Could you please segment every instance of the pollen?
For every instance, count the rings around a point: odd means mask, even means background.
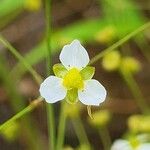
[[[75,68],[72,68],[72,69],[68,71],[68,72],[65,76],[63,80],[63,84],[68,90],[71,89],[75,89],[73,88],[79,89],[83,89],[84,85],[82,77],[79,70]]]

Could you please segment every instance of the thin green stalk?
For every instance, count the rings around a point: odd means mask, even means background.
[[[99,129],[99,133],[103,146],[104,150],[110,150],[111,142],[111,140],[108,129],[105,127]]]
[[[25,103],[25,102],[21,96],[17,91],[14,80],[12,80],[12,79],[9,75],[9,71],[8,67],[6,63],[6,61],[3,56],[4,55],[0,55],[0,79],[2,79],[4,88],[6,89],[6,92],[10,100],[10,104],[12,107],[15,113],[16,112],[17,112],[24,108],[26,106]]]
[[[111,46],[101,52],[97,55],[92,58],[89,64],[91,64],[89,65],[93,64],[105,55],[111,51],[117,48],[126,42],[133,37],[147,28],[150,27],[150,22],[147,23],[141,26],[134,31],[129,34],[117,42],[115,43]]]
[[[16,113],[23,109],[26,105],[25,106],[25,102],[21,96],[19,92],[18,94],[16,87],[15,82],[9,75],[9,70],[7,66],[6,61],[3,56],[4,55],[0,55],[0,79],[2,79],[4,87],[5,87],[9,100],[11,106],[14,112]],[[43,144],[44,146],[43,140],[42,138],[38,138],[36,137],[41,137],[41,134],[38,128],[34,125],[32,120],[32,116],[26,116],[25,119],[24,119],[19,122],[21,126],[24,125],[22,132],[24,132],[25,138],[25,140],[27,140],[28,145],[31,149],[35,149],[36,148],[37,150],[42,148]],[[40,145],[40,146],[37,147],[37,143],[36,145],[37,140]],[[36,142],[35,143],[35,139],[37,139]],[[33,128],[35,129],[32,129]]]
[[[65,111],[65,102],[62,102],[61,105],[61,109],[59,121],[58,130],[57,139],[56,150],[62,150],[63,148],[64,139],[65,129],[66,119],[67,117]]]
[[[30,112],[40,104],[43,100],[44,99],[40,97],[38,98],[32,102],[31,103],[31,104],[18,113],[16,114],[11,118],[1,125],[0,126],[0,131],[6,128],[13,122],[20,118],[26,114]]]
[[[51,11],[50,13],[51,9],[51,0],[45,0],[45,9],[46,25],[46,38],[47,44],[46,65],[47,75],[48,77],[51,73],[52,68],[51,57]],[[49,141],[48,139],[49,146],[49,150],[55,150],[55,130],[56,132],[55,125],[54,116],[54,112],[52,104],[46,104],[47,116],[48,132]]]
[[[45,10],[46,24],[46,34],[47,48],[46,62],[47,76],[50,75],[52,67],[51,58],[52,54],[51,53],[51,11],[50,13],[51,9],[51,0],[44,0],[46,1],[45,4]]]
[[[81,145],[84,144],[88,145],[89,149],[91,147],[90,144],[90,143],[87,136],[86,132],[82,123],[82,121],[79,115],[74,119],[72,119],[72,122],[77,136]]]
[[[49,139],[48,137],[49,141],[48,140],[49,145],[49,150],[54,150],[55,148],[55,133],[56,129],[55,131],[54,115],[53,106],[50,104],[46,104],[47,118],[48,132]]]
[[[18,52],[5,38],[0,35],[0,42],[7,48],[8,48],[9,51],[23,64],[33,76],[38,84],[40,84],[42,82],[42,78],[41,77],[28,63],[24,60],[23,56],[21,56]]]
[[[141,35],[139,39],[138,36],[135,40],[135,41],[137,45],[140,49],[143,54],[143,55],[150,63],[150,55],[149,48],[149,44],[146,38],[145,40],[143,35]]]
[[[148,105],[146,103],[144,98],[138,85],[134,79],[131,73],[127,73],[121,70],[120,72],[124,80],[131,91],[135,99],[138,106],[142,112],[143,113],[145,114],[150,113],[150,111]]]

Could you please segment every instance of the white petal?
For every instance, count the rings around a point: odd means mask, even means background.
[[[61,62],[67,69],[75,67],[79,69],[81,69],[85,67],[86,67],[89,62],[89,57],[87,52],[83,46],[82,46],[78,40],[74,40],[71,44],[67,45],[64,46],[60,54],[60,58],[59,56]]]
[[[133,150],[131,146],[128,141],[120,139],[121,140],[116,140],[113,145],[112,144],[111,150]]]
[[[106,97],[106,91],[104,87],[96,80],[92,79],[93,80],[89,80],[85,81],[84,86],[84,90],[82,90],[78,91],[78,95],[79,99],[83,104],[88,105],[98,105],[104,101]]]
[[[146,144],[142,144],[136,149],[139,150],[150,150],[150,143],[144,143]]]
[[[39,90],[42,97],[46,99],[45,100],[49,103],[54,103],[60,100],[63,100],[65,97],[67,93],[67,90],[63,87],[62,83],[62,79],[54,76],[49,76],[49,77],[45,79],[43,83],[40,85],[40,89]]]

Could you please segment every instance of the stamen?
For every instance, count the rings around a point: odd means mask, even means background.
[[[91,106],[89,104],[87,107],[87,111],[90,118],[93,119],[94,119],[91,111]]]
[[[76,88],[77,89],[83,89],[83,85],[84,87],[82,76],[80,75],[80,71],[78,69],[74,68],[72,68],[72,69],[68,71],[68,72],[65,76],[63,82],[63,84],[68,90]]]

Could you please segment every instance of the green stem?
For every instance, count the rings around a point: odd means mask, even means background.
[[[145,103],[145,100],[138,85],[134,79],[132,75],[132,74],[124,72],[126,71],[121,70],[120,72],[127,85],[131,91],[135,99],[137,104],[142,112],[142,113],[146,114],[150,112],[149,109],[148,105]]]
[[[21,110],[26,106],[25,103],[25,102],[21,96],[17,91],[15,83],[15,80],[11,80],[13,79],[9,76],[9,71],[8,67],[6,63],[6,61],[3,56],[0,56],[0,79],[2,79],[3,83],[7,93],[10,104],[11,105],[14,112],[16,113]],[[35,125],[33,122],[32,117],[33,116],[26,116],[24,119],[19,122],[22,127],[23,124],[24,128],[22,130],[23,134],[24,132],[24,137],[27,142],[30,149],[37,149],[35,150],[41,149],[44,144],[42,138],[38,138],[41,137],[41,134],[39,130]],[[38,148],[36,143],[37,141],[39,144],[39,145]],[[36,142],[35,143],[35,138],[36,140]]]
[[[5,38],[0,35],[0,42],[16,57],[28,70],[33,76],[36,82],[39,84],[42,82],[42,79],[40,75],[34,70],[31,65],[27,63],[23,57],[24,56],[21,56],[18,52]],[[31,103],[31,104],[21,111],[12,117],[12,118],[7,121],[2,125],[0,127],[0,131],[2,127],[3,130],[3,125],[4,125],[5,128],[5,124],[6,122],[6,125],[17,119],[21,117],[27,113],[31,112],[37,105],[40,101],[36,100],[35,101]],[[18,103],[19,105],[18,106],[14,104],[13,106],[15,106],[14,108],[17,109],[16,112],[17,110],[18,112],[18,108],[22,106],[23,108],[23,101],[20,101],[19,100],[19,98],[15,98],[14,96],[15,96],[14,94],[15,93],[11,94],[11,96],[14,95],[13,96],[15,99],[14,101],[19,101]],[[38,130],[37,131],[35,127],[34,131],[35,131],[34,133],[36,134],[31,134],[32,136],[30,139],[30,137],[28,138],[32,143],[33,146],[34,143],[32,139],[32,141],[30,140],[33,136],[34,136],[39,135]],[[32,132],[27,129],[29,129],[26,125],[26,133],[29,132],[31,133]],[[39,144],[40,143],[43,141],[38,140]],[[11,92],[12,92],[15,90],[13,89]],[[26,121],[28,118],[30,117],[26,118]],[[8,76],[9,78],[11,77],[9,76]],[[13,85],[9,86],[12,87],[12,86]],[[38,147],[39,149],[41,148],[39,147]]]
[[[20,118],[26,114],[30,112],[40,104],[43,100],[44,99],[40,97],[35,100],[28,106],[18,113],[16,114],[11,118],[1,125],[0,126],[0,131],[6,128],[13,122]]]
[[[44,0],[46,1],[45,4],[45,10],[46,24],[46,34],[47,48],[46,63],[47,75],[50,75],[52,66],[51,59],[51,54],[52,56],[51,51],[51,17],[50,13],[51,15],[50,9],[51,11],[51,0]]]
[[[141,35],[140,38],[138,36],[135,40],[135,41],[137,45],[140,49],[143,54],[143,55],[150,63],[150,55],[149,48],[149,44],[146,38],[145,40],[143,35]]]
[[[51,9],[51,0],[45,0],[45,9],[46,25],[46,38],[47,44],[46,65],[47,75],[48,77],[51,73],[52,68],[51,57],[51,14],[50,16],[51,12],[50,13]],[[54,112],[52,104],[46,104],[47,116],[48,133],[49,141],[48,139],[49,145],[49,150],[55,150],[55,130],[56,132],[55,125],[54,116]]]
[[[97,55],[92,58],[89,64],[89,65],[93,64],[105,55],[111,51],[122,45],[124,43],[133,37],[147,28],[150,27],[150,22],[147,23],[141,26],[134,31],[129,34],[117,42],[115,43],[111,46],[101,52]]]
[[[89,149],[91,147],[90,144],[90,142],[89,141],[86,133],[84,127],[82,123],[82,121],[79,115],[74,119],[72,119],[72,122],[77,136],[81,145],[84,144],[88,145]]]
[[[9,69],[6,62],[6,59],[4,59],[3,55],[0,55],[0,79],[2,79],[4,87],[6,90],[6,92],[10,101],[10,105],[12,106],[14,112],[17,112],[24,108],[26,106],[25,103],[25,102],[21,96],[20,93],[18,93],[16,88],[14,80],[12,80],[12,79],[9,75]]]
[[[41,77],[28,63],[24,60],[23,56],[21,56],[18,52],[5,38],[0,35],[0,42],[7,48],[8,48],[9,51],[23,64],[33,76],[38,84],[40,84],[42,82],[42,78]]]
[[[103,146],[104,150],[110,150],[111,142],[111,140],[108,129],[105,127],[99,129],[99,133]]]
[[[60,115],[58,128],[57,141],[56,150],[62,150],[63,148],[64,138],[65,130],[66,118],[67,118],[64,108],[65,110],[65,102],[62,102],[61,105],[61,110]]]
[[[49,146],[49,150],[55,150],[55,130],[56,132],[55,128],[54,117],[54,113],[53,106],[50,104],[46,104],[47,116],[47,120],[48,130],[49,142],[48,140]]]

